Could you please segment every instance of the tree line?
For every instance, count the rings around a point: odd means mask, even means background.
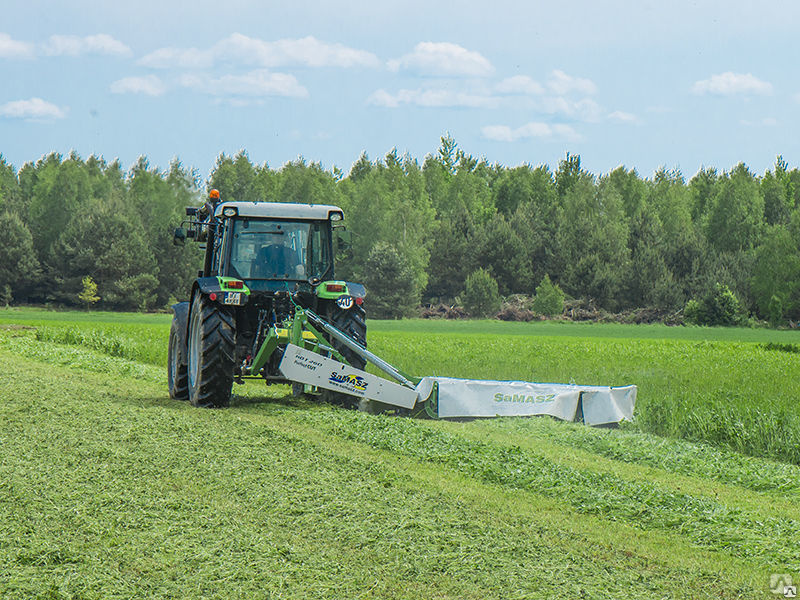
[[[742,162],[727,172],[705,167],[688,180],[678,171],[661,168],[650,179],[622,166],[598,177],[583,168],[579,156],[567,154],[554,171],[547,165],[507,167],[467,154],[447,135],[437,151],[420,160],[393,150],[376,161],[362,153],[348,173],[300,158],[277,169],[253,163],[245,152],[220,156],[206,181],[176,160],[165,170],[151,167],[144,156],[126,172],[118,161],[51,154],[17,170],[0,155],[0,226],[6,238],[0,248],[0,301],[77,305],[86,276],[96,283],[100,306],[112,309],[159,309],[184,296],[201,263],[197,246],[173,247],[172,230],[182,220],[184,207],[199,204],[209,188],[218,188],[223,200],[297,202],[335,204],[345,209],[347,227],[353,234],[353,251],[341,256],[338,277],[366,283],[373,316],[410,315],[420,303],[454,303],[462,298],[469,276],[485,270],[500,295],[531,294],[546,278],[570,297],[586,299],[611,312],[648,306],[663,311],[698,310],[723,293],[739,313],[779,323],[800,318],[800,172],[778,157],[772,168],[757,176]]]

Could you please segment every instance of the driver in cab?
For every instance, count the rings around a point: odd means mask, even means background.
[[[292,248],[290,236],[283,234],[274,243],[263,246],[258,253],[254,267],[254,271],[257,277],[270,278],[305,278],[305,268],[299,259],[297,251]]]

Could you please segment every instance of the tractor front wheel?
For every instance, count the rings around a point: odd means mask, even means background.
[[[223,407],[229,404],[234,374],[235,352],[235,321],[232,309],[221,306],[198,291],[193,301],[189,319],[187,352],[188,374],[188,396],[192,405],[202,407]]]

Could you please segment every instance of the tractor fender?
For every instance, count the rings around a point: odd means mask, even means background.
[[[176,323],[176,327],[180,338],[180,342],[179,346],[181,363],[186,364],[187,357],[186,357],[188,321],[190,306],[190,302],[184,301],[175,304],[171,306],[173,313],[173,322]]]
[[[227,294],[234,293],[239,293],[239,297],[238,302],[230,304],[233,306],[241,306],[247,303],[249,299],[250,290],[244,286],[240,289],[224,289],[220,277],[214,276],[208,277],[201,277],[195,280],[191,293],[190,302],[193,302],[197,291],[206,296],[213,294],[217,295],[217,301],[222,302],[222,298]],[[229,280],[234,278],[221,278]]]
[[[362,298],[362,299],[366,297],[366,289],[364,284],[347,281],[346,284],[350,295],[356,298]]]
[[[219,280],[215,275],[210,277],[202,277],[197,279],[193,290],[192,297],[194,296],[194,291],[198,289],[205,295],[215,292],[219,294],[223,291],[220,286]]]
[[[186,304],[186,312],[183,321],[185,325],[183,329],[185,339],[183,347],[185,348],[188,341],[188,318],[191,311],[192,304],[196,298],[198,290],[202,295],[207,295],[213,292],[222,293],[218,278],[214,277],[199,277],[193,284],[189,301],[181,304]]]
[[[191,310],[191,306],[195,299],[197,291],[206,296],[213,292],[218,294],[222,292],[219,282],[218,277],[199,277],[193,284],[189,300],[187,303],[187,316],[186,321],[188,329],[188,316]]]

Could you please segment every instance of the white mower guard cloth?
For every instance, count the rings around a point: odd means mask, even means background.
[[[393,382],[292,344],[287,344],[280,366],[281,373],[290,380],[410,409],[430,398],[436,383],[438,390],[438,418],[449,418],[547,415],[566,421],[581,421],[588,425],[602,425],[632,419],[637,391],[636,385],[617,387],[507,381],[473,380],[438,377],[424,377],[414,389]]]
[[[425,377],[417,387],[422,402],[430,395],[434,383],[438,384],[438,417],[444,418],[548,415],[566,421],[582,421],[588,425],[602,425],[632,419],[637,391],[635,385],[620,387],[505,381],[473,380],[438,377]]]

